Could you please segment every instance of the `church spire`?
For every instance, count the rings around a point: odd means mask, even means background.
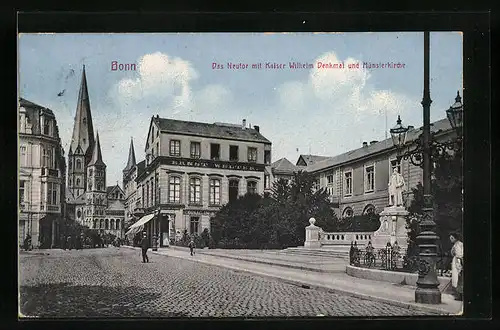
[[[94,147],[92,156],[89,166],[94,165],[105,165],[103,161],[102,162],[102,157],[100,145],[98,131],[97,133],[96,142]]]
[[[73,152],[77,150],[79,145],[85,154],[90,153],[94,145],[94,136],[91,112],[88,91],[85,68],[83,64],[82,80],[81,81],[74,124],[73,134],[70,147]]]
[[[128,159],[127,164],[123,172],[126,172],[132,169],[136,164],[135,152],[134,151],[133,139],[131,138],[130,146],[129,151]]]

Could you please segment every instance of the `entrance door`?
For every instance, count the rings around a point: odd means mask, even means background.
[[[162,215],[160,219],[161,219],[160,224],[161,246],[169,246],[169,220],[168,216],[164,215]]]
[[[52,219],[48,217],[44,217],[46,218],[41,219],[39,223],[39,231],[40,235],[39,238],[40,248],[45,249],[51,248],[52,240]]]

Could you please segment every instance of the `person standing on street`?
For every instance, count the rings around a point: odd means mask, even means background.
[[[144,233],[143,236],[141,243],[143,263],[149,263],[149,259],[147,255],[147,251],[149,247],[149,241],[147,237],[146,233]]]
[[[195,243],[192,237],[188,245],[190,249],[190,255],[193,256],[194,254]]]
[[[453,245],[451,251],[451,255],[453,256],[452,265],[452,282],[453,292],[456,300],[463,301],[463,269],[464,265],[463,256],[463,244],[460,235],[457,233],[450,233],[450,240]]]

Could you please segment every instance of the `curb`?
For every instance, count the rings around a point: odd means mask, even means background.
[[[194,259],[190,256],[180,256],[163,254],[153,250],[152,253],[163,256],[170,257],[202,263],[214,266],[222,267],[236,271],[254,274],[260,276],[277,280],[285,283],[302,287],[306,289],[313,289],[325,292],[334,293],[345,295],[352,297],[389,304],[398,307],[408,309],[412,309],[442,316],[451,315],[457,315],[442,309],[418,304],[410,302],[405,302],[387,298],[351,291],[345,289],[333,288],[323,285],[312,284],[302,280],[296,280],[282,277],[277,275],[273,275],[252,270],[242,269],[238,267],[227,265],[223,265],[213,262],[204,260]],[[135,249],[140,249],[137,247],[131,247],[127,246],[128,248]]]

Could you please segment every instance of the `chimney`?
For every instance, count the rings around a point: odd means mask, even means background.
[[[363,142],[363,147],[367,147],[368,145],[368,143],[367,142]]]
[[[246,119],[243,119],[242,122],[242,128],[245,129],[246,127]]]
[[[260,132],[260,127],[256,125],[254,125],[254,130],[257,130],[255,131]]]
[[[370,141],[370,145],[374,144],[378,142],[377,140],[372,140],[374,141]]]

